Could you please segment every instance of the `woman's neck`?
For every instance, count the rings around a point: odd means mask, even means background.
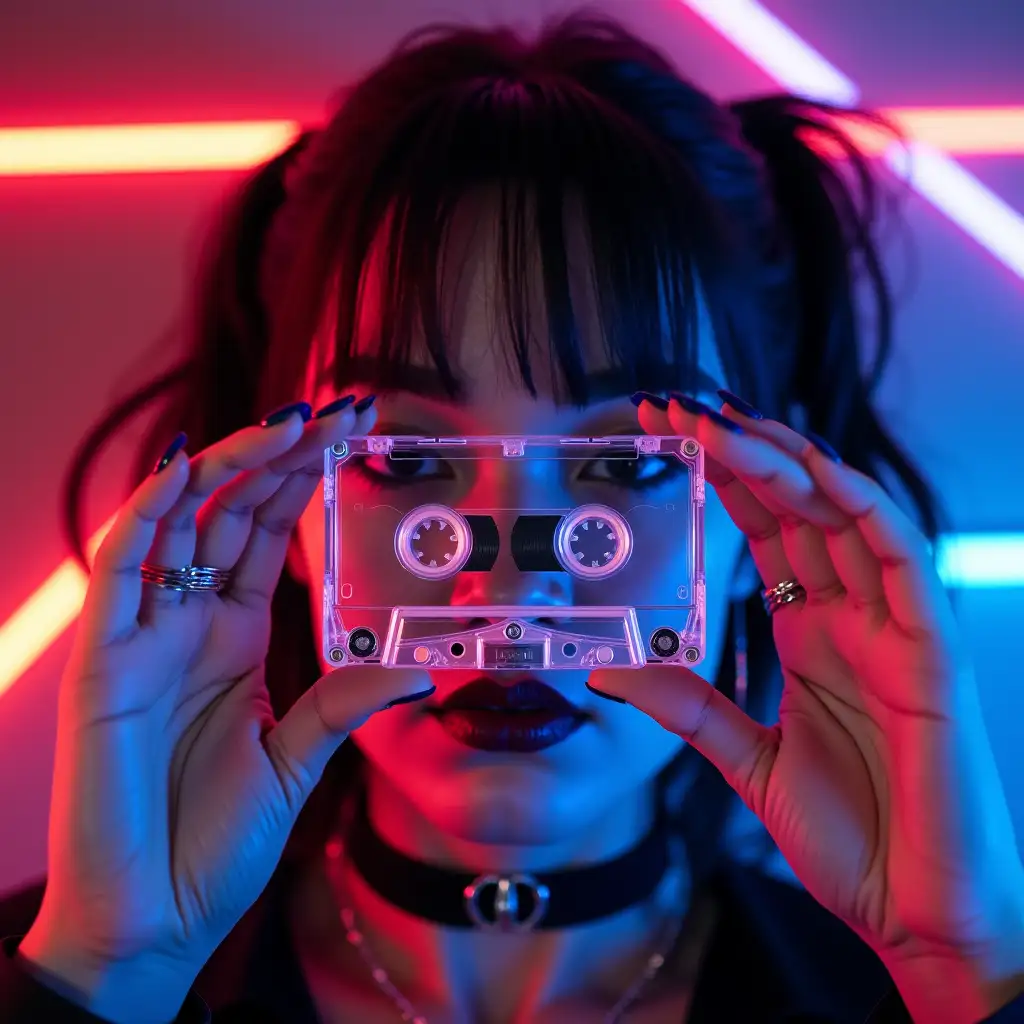
[[[684,864],[670,870],[652,900],[610,918],[574,928],[514,934],[491,934],[442,928],[393,907],[368,887],[350,866],[342,862],[340,883],[332,891],[336,900],[344,900],[354,911],[367,947],[391,979],[429,1017],[428,1006],[476,1021],[535,1020],[541,1008],[556,1001],[584,999],[608,1008],[640,977],[650,956],[664,940],[667,925],[684,913],[688,888]],[[481,843],[442,833],[378,773],[369,774],[366,806],[373,827],[390,845],[418,860],[474,872],[542,871],[572,867],[614,858],[636,844],[652,825],[654,787],[616,805],[570,839],[548,844]]]

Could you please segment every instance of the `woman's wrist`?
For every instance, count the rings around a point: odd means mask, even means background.
[[[169,964],[165,958],[143,956],[116,963],[104,960],[58,939],[51,938],[34,926],[18,946],[17,954],[23,967],[38,981],[65,999],[95,1015],[116,1024],[168,1024],[176,1019],[198,972],[180,963]]]

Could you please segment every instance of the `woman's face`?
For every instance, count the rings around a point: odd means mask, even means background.
[[[459,739],[458,730],[444,727],[435,710],[455,690],[482,677],[477,669],[424,672],[424,689],[436,685],[432,698],[375,715],[352,735],[372,766],[417,814],[444,833],[469,842],[507,846],[548,845],[572,840],[627,799],[636,803],[643,788],[679,751],[683,742],[635,708],[602,699],[586,689],[587,671],[501,672],[489,677],[506,685],[526,677],[546,683],[587,715],[584,724],[560,741],[537,751],[485,750]],[[468,389],[457,405],[438,393],[426,354],[421,363],[424,387],[379,397],[377,432],[435,436],[548,434],[582,436],[639,433],[636,412],[627,395],[599,398],[583,410],[553,402],[544,311],[538,306],[530,326],[539,343],[534,360],[537,400],[524,391],[509,367],[500,311],[494,309],[496,255],[494,221],[485,198],[461,209],[446,243],[443,295],[451,348]],[[569,507],[592,501],[619,507],[644,503],[639,490],[663,488],[660,503],[685,493],[680,480],[627,481],[625,491],[612,466],[539,464],[529,471],[504,472],[500,461],[482,468],[471,460],[444,465],[424,459],[393,480],[385,459],[370,463],[371,474],[346,469],[346,505],[410,507],[435,501],[459,508],[511,509]],[[471,605],[588,603],[567,573],[505,571],[500,560],[491,572],[462,572],[432,592],[431,604]],[[705,513],[705,563],[707,583],[706,658],[697,671],[712,679],[721,658],[728,608],[744,541],[709,488]],[[392,595],[386,603],[421,599],[393,576],[397,569],[389,524],[357,540],[345,540],[345,577],[366,595]],[[300,520],[294,568],[309,582],[312,615],[321,644],[324,519],[321,493]],[[570,241],[575,311],[582,325],[589,372],[599,374],[608,367],[593,336],[596,317],[581,232]],[[674,593],[682,568],[662,543],[663,558],[640,565],[648,604]],[[717,403],[713,388],[726,385],[711,331],[702,325],[698,358],[708,402]],[[376,260],[370,262],[358,334],[360,349],[371,350],[377,305]],[[308,396],[316,408],[338,397],[331,389],[316,386],[329,352],[310,360]],[[372,390],[356,380],[345,391]],[[637,601],[633,592],[622,603]]]

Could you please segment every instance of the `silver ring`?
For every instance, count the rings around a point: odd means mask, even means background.
[[[765,610],[770,618],[779,608],[792,602],[805,599],[807,595],[805,588],[795,579],[789,579],[782,582],[771,588],[764,589],[761,594]]]
[[[141,566],[142,582],[162,588],[182,592],[218,592],[224,589],[230,581],[231,571],[214,567],[189,565],[181,568],[175,568],[144,562]]]
[[[509,876],[493,875],[479,876],[465,888],[463,893],[466,912],[473,924],[484,931],[508,933],[530,931],[537,925],[547,912],[550,896],[550,889],[532,875],[517,873]],[[493,919],[488,917],[481,906],[480,899],[484,890],[494,887]],[[532,899],[532,908],[525,915],[520,907],[517,889],[518,885],[529,889]]]

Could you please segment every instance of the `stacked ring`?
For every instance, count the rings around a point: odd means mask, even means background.
[[[807,595],[804,587],[796,579],[790,579],[782,582],[771,588],[764,589],[761,594],[766,613],[771,617],[780,607],[795,601],[805,599]]]
[[[213,567],[189,565],[179,569],[143,562],[141,568],[142,581],[161,588],[184,592],[218,592],[227,587],[232,571]]]

